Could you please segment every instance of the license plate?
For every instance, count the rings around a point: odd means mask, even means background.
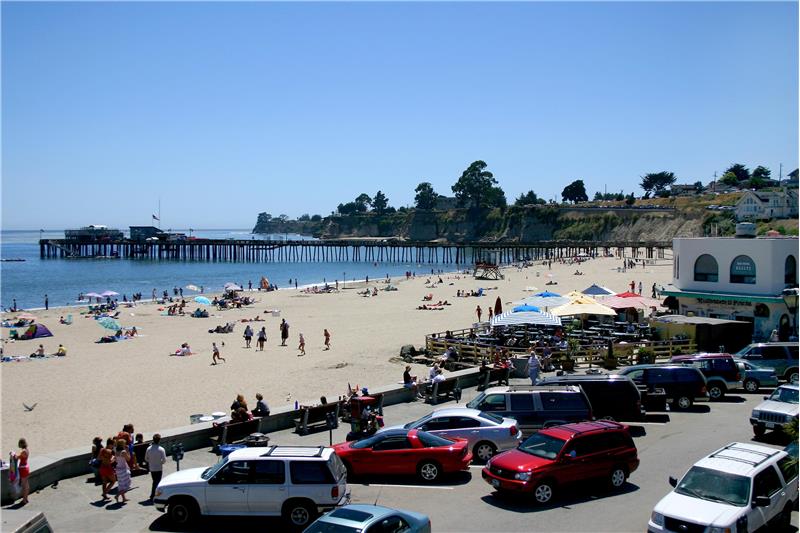
[[[496,479],[492,479],[491,481],[491,485],[497,488],[498,487],[500,487],[500,481]]]
[[[767,429],[773,429],[775,428],[775,424],[770,422],[768,422],[764,424]]]

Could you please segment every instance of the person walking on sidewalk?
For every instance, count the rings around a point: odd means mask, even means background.
[[[152,484],[149,499],[152,502],[155,496],[156,489],[162,477],[163,471],[163,466],[166,462],[166,453],[164,448],[159,444],[161,439],[160,434],[156,433],[153,437],[152,443],[147,449],[145,453],[145,461],[148,465],[152,480]]]

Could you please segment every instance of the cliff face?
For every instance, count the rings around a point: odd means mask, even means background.
[[[384,215],[373,214],[331,217],[315,222],[286,221],[279,227],[273,223],[269,225],[258,224],[253,233],[303,233],[323,238],[397,238],[416,241],[435,241],[464,242],[483,241],[534,242],[546,240],[614,240],[637,241],[668,241],[677,236],[698,236],[706,234],[711,219],[700,209],[627,209],[565,208],[550,206],[512,207],[505,210],[480,210],[458,209],[443,211],[422,211],[412,210]],[[719,219],[711,221],[719,225]]]

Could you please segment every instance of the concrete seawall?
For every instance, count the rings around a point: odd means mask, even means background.
[[[29,479],[31,493],[50,485],[60,480],[90,473],[90,452],[87,447],[76,448],[40,455],[33,455],[30,461],[31,473]],[[161,444],[168,452],[173,444],[181,443],[186,451],[189,451],[211,446],[211,438],[214,433],[214,427],[211,421],[158,431],[162,437]],[[299,417],[299,411],[288,406],[271,412],[270,416],[259,419],[258,432],[269,433],[294,427],[294,420]],[[413,393],[399,384],[393,384],[380,387],[370,388],[370,393],[384,393],[384,407],[413,400]],[[448,373],[447,377],[459,377],[461,388],[477,386],[478,370],[473,368]],[[0,496],[4,505],[15,501],[7,469],[3,469],[0,479]],[[87,442],[92,438],[88,435]]]

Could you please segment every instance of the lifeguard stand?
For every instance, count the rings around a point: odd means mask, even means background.
[[[482,251],[475,264],[473,275],[475,279],[492,280],[499,280],[505,278],[500,270],[498,258],[499,256],[499,250],[485,250],[487,251]]]

